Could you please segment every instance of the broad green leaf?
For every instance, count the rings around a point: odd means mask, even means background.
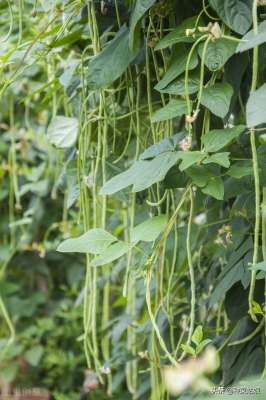
[[[224,153],[219,153],[213,154],[207,157],[207,158],[203,160],[203,164],[208,164],[213,163],[223,166],[221,167],[229,168],[230,166],[230,162],[229,157],[230,153],[228,152],[222,152]]]
[[[265,110],[266,98],[266,84],[265,82],[258,90],[251,92],[247,103],[246,110],[247,126],[250,127],[254,127],[261,124],[266,122],[266,114]]]
[[[84,253],[99,254],[103,252],[108,246],[118,239],[106,231],[100,228],[96,228],[88,231],[82,235],[76,238],[71,238],[64,241],[58,246],[57,251],[62,252],[75,252]]]
[[[168,34],[158,42],[154,50],[158,50],[163,49],[177,43],[189,43],[194,42],[195,38],[186,35],[186,29],[192,29],[194,28],[196,24],[197,18],[196,16],[189,18],[185,20],[176,28],[171,32]],[[196,35],[199,36],[199,34]]]
[[[38,366],[44,351],[44,350],[43,346],[38,345],[33,347],[32,348],[25,352],[24,357],[25,355],[25,358],[31,366]]]
[[[192,346],[185,344],[181,344],[181,347],[184,352],[193,356],[195,356],[196,352],[195,354],[195,351]]]
[[[129,186],[133,185],[133,192],[137,192],[146,189],[155,183],[159,182],[164,179],[165,175],[172,166],[175,165],[180,156],[181,152],[167,152],[160,154],[152,160],[143,160],[137,161],[126,171],[122,173],[117,175],[105,183],[100,192],[103,195],[107,195],[115,193]]]
[[[266,261],[261,261],[263,262],[258,263],[255,265],[254,265],[248,269],[255,271],[265,271],[266,273]]]
[[[227,83],[217,83],[207,87],[203,89],[201,100],[201,104],[207,108],[215,115],[219,117],[224,118],[227,114],[229,110],[230,105],[233,94],[233,90],[231,86]]]
[[[112,41],[108,43],[106,47],[96,56],[89,61],[88,69],[87,82],[90,89],[97,89],[107,87],[118,78],[119,78],[136,56],[137,52],[129,50],[129,32],[127,28],[123,26]]]
[[[243,36],[242,40],[237,47],[236,52],[243,52],[253,48],[262,44],[266,42],[266,21],[264,21],[259,25],[258,29],[258,33],[256,35],[253,30],[249,31],[246,35]]]
[[[252,161],[239,161],[241,162],[234,163],[227,172],[227,176],[228,175],[234,178],[239,179],[243,178],[244,176],[248,176],[253,174],[253,170]]]
[[[212,340],[210,339],[206,339],[204,340],[200,343],[199,344],[196,348],[196,353],[197,355],[201,353],[206,346],[212,342]]]
[[[221,177],[211,177],[209,181],[205,187],[201,189],[203,193],[204,193],[213,197],[218,200],[223,200],[224,196],[224,186],[223,181]]]
[[[167,120],[182,116],[186,114],[187,112],[187,108],[186,101],[179,99],[172,99],[167,105],[158,110],[152,115],[151,120],[153,123]]]
[[[225,293],[238,281],[240,281],[242,276],[243,276],[244,270],[242,263],[238,264],[237,264],[226,273],[220,280],[214,290],[211,296],[210,301],[210,306],[212,306],[217,303],[220,299],[224,297]]]
[[[188,168],[194,164],[201,162],[206,156],[207,155],[199,151],[186,151],[181,154],[180,157],[182,160],[181,164],[179,166],[180,171],[183,171]]]
[[[131,234],[130,238],[133,243],[141,241],[151,242],[155,241],[164,228],[167,223],[167,216],[165,215],[159,215],[161,216],[156,216],[149,219],[140,224],[133,228]]]
[[[212,7],[217,13],[224,23],[230,27],[231,29],[240,34],[245,34],[251,25],[252,21],[252,0],[209,0],[209,2]]]
[[[140,160],[143,160],[153,158],[165,152],[172,151],[174,151],[179,142],[184,138],[185,134],[184,132],[180,132],[176,134],[159,142],[152,145],[145,150],[140,156]]]
[[[162,89],[158,89],[156,86],[155,89],[162,93],[165,93],[175,95],[181,95],[183,96],[185,92],[185,80],[184,76],[176,80],[175,80],[168,85]],[[187,89],[189,94],[193,94],[197,92],[198,92],[200,83],[199,77],[199,73],[197,72],[195,73],[189,74],[188,86]]]
[[[201,325],[197,326],[193,333],[192,337],[191,339],[194,344],[199,345],[203,338],[203,329]]]
[[[201,188],[205,186],[212,176],[212,173],[207,168],[202,165],[196,165],[198,166],[193,166],[189,168],[186,170],[186,174],[191,178],[192,182],[192,183]]]
[[[53,118],[48,127],[47,134],[50,142],[54,145],[59,148],[68,148],[73,146],[76,142],[78,134],[78,119],[74,118],[62,116],[57,116]]]
[[[129,42],[130,49],[133,50],[137,48],[141,39],[138,36],[140,24],[142,18],[148,10],[152,7],[156,0],[137,0],[135,4],[134,10],[133,10],[130,21]]]
[[[1,366],[0,373],[0,378],[5,382],[10,383],[15,380],[17,374],[19,370],[19,364],[14,361],[13,362],[13,363],[9,365]]]
[[[165,74],[162,79],[158,82],[154,89],[158,90],[162,90],[185,71],[189,52],[190,51],[186,50],[184,51],[180,50],[180,54],[176,55],[170,64]],[[189,70],[191,70],[197,67],[198,63],[198,57],[196,53],[197,52],[194,52],[189,65]]]
[[[202,136],[202,142],[205,148],[206,153],[207,152],[214,152],[218,151],[230,143],[233,139],[237,138],[240,134],[244,132],[245,128],[245,126],[241,125],[239,125],[232,128],[220,129],[212,130]]]
[[[119,242],[112,244],[101,252],[98,256],[93,259],[91,263],[92,267],[96,267],[108,264],[116,260],[128,252],[130,248],[130,245],[124,242],[120,241]]]
[[[211,71],[216,71],[222,68],[227,61],[235,52],[236,46],[235,42],[224,39],[217,39],[217,40],[209,42],[208,45],[205,57],[205,64],[209,69]],[[204,43],[201,43],[198,48],[199,55],[202,57],[202,54]]]

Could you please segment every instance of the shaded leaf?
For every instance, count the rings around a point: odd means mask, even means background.
[[[129,40],[129,45],[131,50],[133,50],[137,48],[139,44],[139,37],[137,37],[138,29],[142,18],[145,14],[152,6],[155,2],[157,0],[137,0],[135,4],[134,10],[133,10],[130,21]]]
[[[230,153],[228,152],[222,152],[224,153],[219,153],[213,154],[209,156],[205,159],[203,160],[203,164],[205,164],[214,163],[222,166],[226,168],[229,168],[230,166],[230,162],[229,157]]]
[[[129,48],[129,32],[127,28],[123,26],[112,41],[111,40],[102,51],[89,62],[88,69],[87,82],[90,89],[97,89],[108,86],[118,78],[119,78],[136,56],[138,52],[131,51]]]
[[[209,0],[209,2],[212,7],[217,13],[224,23],[230,27],[231,29],[240,34],[245,34],[251,25],[252,21],[252,0]]]
[[[234,163],[227,172],[227,175],[237,179],[241,179],[242,177],[251,175],[253,174],[253,170],[252,161],[241,161],[243,162]]]
[[[189,54],[189,50],[181,50],[180,52],[181,54],[176,55],[170,64],[165,74],[162,79],[158,82],[154,89],[158,90],[162,90],[163,89],[184,72],[186,68],[187,60]],[[196,68],[198,64],[198,57],[196,53],[197,52],[194,52],[191,58],[191,60],[189,66],[189,70]]]
[[[186,114],[187,110],[187,108],[186,101],[178,99],[172,99],[167,105],[158,110],[152,115],[151,120],[153,123],[167,120],[182,116]]]
[[[223,200],[224,196],[224,186],[223,181],[221,177],[211,177],[209,181],[205,187],[203,189],[202,187],[202,192],[213,197],[218,200]]]
[[[266,96],[266,84],[263,84],[258,90],[251,92],[247,103],[246,110],[247,126],[250,127],[254,127],[261,124],[266,122],[266,114],[265,110]]]
[[[194,164],[198,163],[203,160],[206,155],[200,151],[186,151],[181,154],[180,157],[182,160],[181,164],[179,165],[180,171],[183,171],[188,168]]]
[[[217,39],[217,40],[209,42],[206,52],[205,59],[205,64],[211,71],[215,71],[221,69],[229,58],[235,53],[236,46],[235,42],[224,39]],[[201,43],[198,48],[199,55],[202,57],[203,48],[205,43]]]
[[[266,41],[266,21],[264,21],[259,25],[258,29],[258,33],[256,35],[253,30],[249,31],[246,35],[243,36],[242,40],[237,47],[236,52],[241,52],[246,51],[262,44]]]
[[[207,87],[203,89],[201,100],[201,104],[210,110],[213,114],[223,118],[226,116],[229,110],[231,99],[233,94],[233,90],[231,86],[227,83],[217,83]]]
[[[197,20],[197,16],[194,16],[189,18],[185,20],[176,28],[171,32],[161,39],[157,44],[154,50],[158,50],[163,49],[177,43],[189,43],[194,42],[195,38],[186,35],[186,29],[193,29],[195,26]],[[199,36],[201,35],[196,35]]]
[[[146,189],[152,185],[164,179],[165,176],[169,169],[176,163],[180,156],[181,152],[166,152],[161,154],[160,154],[151,161],[145,160],[141,160],[134,163],[128,170],[117,175],[105,183],[100,192],[101,194],[106,195],[115,193],[129,186],[133,185],[133,192],[137,192]]]

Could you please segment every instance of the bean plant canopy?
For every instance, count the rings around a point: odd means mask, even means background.
[[[17,388],[39,388],[54,400],[97,399],[121,399],[159,400],[204,398],[234,388],[232,398],[240,399],[238,383],[255,377],[257,381],[244,388],[247,399],[265,399],[266,321],[265,306],[266,244],[266,0],[0,0],[0,156],[0,233],[0,391],[8,395]]]

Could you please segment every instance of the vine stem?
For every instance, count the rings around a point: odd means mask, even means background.
[[[266,261],[266,187],[263,187],[263,192],[262,211],[261,209],[262,215],[262,248],[263,260]],[[266,280],[265,278],[264,289],[264,341],[266,341]],[[265,349],[265,364],[264,371],[263,375],[265,376],[266,372],[266,343],[264,343]]]
[[[259,170],[257,153],[256,144],[255,129],[253,127],[250,131],[250,139],[252,154],[253,165],[253,169],[255,184],[255,217],[254,240],[254,244],[253,259],[252,261],[253,265],[257,264],[258,258],[259,243],[260,221],[260,189]],[[252,319],[257,323],[257,319],[253,309],[253,303],[255,287],[256,279],[256,272],[252,271],[251,275],[251,279],[248,299],[249,305],[249,313]],[[252,80],[251,91],[255,91],[257,86],[258,72],[258,46],[253,49],[253,65]],[[254,0],[253,3],[252,16],[253,14],[253,25],[254,35],[258,34],[257,6],[257,0]]]
[[[192,257],[191,246],[191,233],[193,220],[194,210],[194,198],[193,189],[190,185],[189,192],[190,204],[190,208],[188,224],[186,242],[187,255],[189,271],[190,279],[191,290],[190,323],[187,341],[186,344],[190,346],[192,336],[194,331],[195,321],[195,316],[196,294],[196,290],[195,277]],[[185,357],[185,351],[178,360],[180,361]]]

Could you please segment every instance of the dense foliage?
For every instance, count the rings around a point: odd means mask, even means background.
[[[263,376],[265,368],[266,188],[266,56],[266,2],[262,0],[156,0],[1,0],[0,5],[0,66],[1,70],[0,173],[0,268],[0,383],[23,387],[42,387],[48,389],[56,400],[77,399],[82,390],[85,370],[88,398],[147,399],[193,398],[198,389],[210,391],[211,384],[228,386],[254,375]]]

